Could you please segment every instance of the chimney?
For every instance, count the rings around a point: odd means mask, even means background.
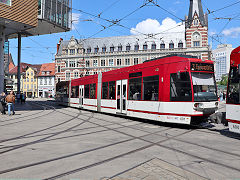
[[[58,53],[60,45],[63,40],[64,39],[60,38],[59,43],[57,45],[57,53]]]

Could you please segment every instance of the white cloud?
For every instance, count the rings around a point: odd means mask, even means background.
[[[212,36],[218,33],[214,30],[210,30],[209,33],[210,36]]]
[[[180,23],[178,23],[172,19],[168,17],[162,21],[162,24],[161,24],[155,19],[147,19],[141,22],[136,25],[136,28],[131,28],[130,32],[136,35],[141,33],[145,34],[149,34],[153,33],[153,34],[157,33],[168,32],[183,32],[185,31],[185,27],[184,24]]]
[[[240,34],[240,27],[237,27],[233,28],[227,29],[222,32],[225,36],[229,36],[235,38],[239,36]]]

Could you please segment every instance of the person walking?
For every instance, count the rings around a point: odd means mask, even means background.
[[[1,114],[6,114],[5,110],[6,106],[6,104],[5,100],[6,96],[4,92],[2,92],[0,96],[0,104]]]
[[[13,91],[12,90],[8,96],[7,94],[6,100],[8,107],[8,114],[10,117],[11,113],[11,109],[12,111],[14,116],[15,112],[14,111],[15,97],[15,96]]]

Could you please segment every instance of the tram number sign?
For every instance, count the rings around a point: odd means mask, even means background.
[[[191,70],[194,71],[207,71],[214,72],[214,65],[213,64],[203,63],[199,63],[191,62]]]

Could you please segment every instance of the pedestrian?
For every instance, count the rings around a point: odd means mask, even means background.
[[[15,112],[14,111],[15,97],[15,96],[13,91],[12,90],[8,96],[7,94],[6,100],[8,107],[8,114],[10,117],[11,113],[11,109],[12,111],[14,116]]]
[[[17,103],[21,102],[20,101],[20,94],[18,92],[16,95]]]
[[[25,94],[21,94],[21,104],[24,103],[25,103]]]
[[[6,96],[4,92],[2,92],[0,96],[0,107],[2,116],[4,114],[6,114],[5,110],[6,106],[6,104],[5,100]]]

